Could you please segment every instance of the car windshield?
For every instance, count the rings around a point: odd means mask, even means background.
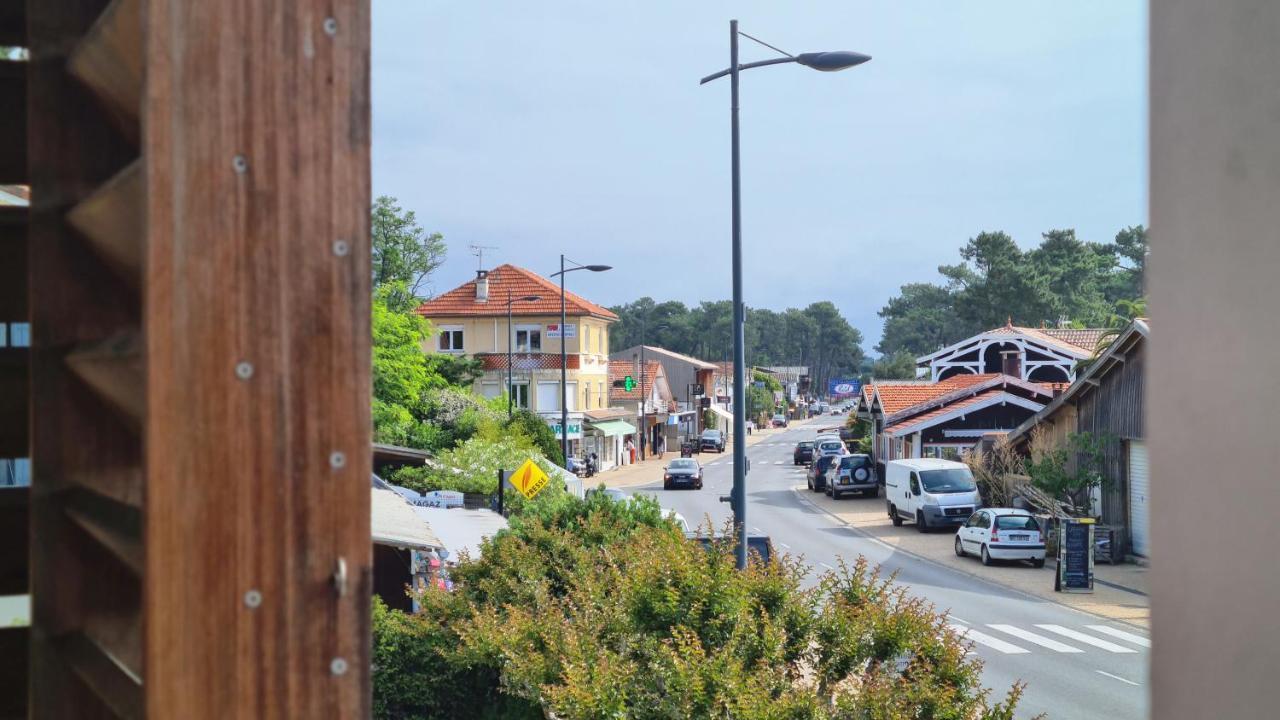
[[[919,474],[925,491],[931,493],[949,493],[970,492],[976,489],[972,476],[968,468],[949,468],[943,469],[921,471]]]
[[[867,467],[869,464],[869,459],[865,456],[849,456],[841,459],[841,463],[840,465],[842,469],[851,469],[863,467]]]
[[[707,430],[702,433],[702,437],[705,439],[719,439],[720,435],[720,431],[716,430]]]
[[[821,444],[820,449],[824,451],[833,451],[841,449],[843,447],[841,443],[837,441],[829,441]]]
[[[669,467],[672,469],[696,469],[697,465],[696,461],[687,459],[678,459],[672,461]]]
[[[803,441],[798,444],[797,448],[802,449],[811,449],[814,447],[814,443],[809,441]]]
[[[1038,531],[1039,527],[1034,518],[1029,516],[1013,515],[1005,515],[996,517],[996,528],[1007,530],[1031,530]]]

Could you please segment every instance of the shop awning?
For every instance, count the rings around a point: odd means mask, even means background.
[[[588,425],[598,431],[605,436],[621,436],[629,434],[634,434],[638,431],[635,426],[623,420],[607,420],[605,421],[588,421]]]
[[[732,423],[734,419],[733,414],[715,405],[711,405],[709,408],[713,413]]]

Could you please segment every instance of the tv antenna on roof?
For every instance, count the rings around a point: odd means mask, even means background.
[[[483,255],[485,250],[495,250],[500,248],[493,246],[484,246],[473,244],[468,246],[472,254],[478,258],[478,270],[482,271],[486,268],[483,267]]]

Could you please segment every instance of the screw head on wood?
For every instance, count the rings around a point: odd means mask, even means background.
[[[248,168],[248,163],[247,158],[243,155],[237,155],[233,157],[233,168],[237,174],[242,174],[246,172]]]
[[[338,28],[337,20],[331,17],[325,19],[323,22],[323,28],[325,33],[330,36],[336,35]]]
[[[335,256],[342,257],[346,256],[350,250],[349,244],[344,240],[338,240],[333,243],[332,250]]]
[[[339,451],[330,453],[329,460],[330,467],[334,469],[339,469],[345,466],[346,459],[345,454]]]
[[[348,669],[348,663],[344,658],[338,657],[331,660],[329,667],[331,674],[335,676],[340,676],[345,674]]]
[[[261,592],[255,589],[251,589],[244,594],[243,601],[247,608],[254,609],[260,606],[263,598]]]
[[[247,380],[251,378],[254,372],[254,368],[252,364],[246,361],[240,361],[235,368],[235,372],[237,377],[242,380]]]

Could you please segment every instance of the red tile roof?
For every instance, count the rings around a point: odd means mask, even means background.
[[[608,369],[609,395],[610,402],[637,401],[641,400],[641,382],[643,382],[647,393],[654,386],[654,382],[662,371],[661,364],[655,360],[646,360],[645,367],[642,378],[636,378],[636,386],[630,393],[622,387],[613,384],[621,381],[630,374],[634,377],[636,364],[629,360],[610,360]]]
[[[528,270],[505,263],[488,272],[488,302],[481,302],[476,299],[476,279],[472,280],[452,290],[425,302],[417,308],[416,313],[428,318],[444,318],[505,316],[508,293],[514,298],[536,294],[540,299],[534,302],[519,302],[512,305],[513,316],[556,315],[560,312],[560,288],[556,283]],[[573,317],[590,316],[612,321],[619,319],[615,313],[566,290],[566,314]]]
[[[1065,329],[1044,329],[1039,332],[1091,352],[1096,351],[1099,340],[1107,331],[1103,328],[1087,328],[1081,329],[1067,328]]]
[[[921,384],[894,384],[890,381],[875,385],[875,392],[879,395],[882,412],[887,416],[946,394],[995,377],[997,374],[960,374],[935,383]]]
[[[976,394],[941,406],[930,411],[884,427],[884,432],[889,433],[905,427],[929,426],[931,420],[981,403],[988,400],[992,395],[1001,394],[1006,391],[998,386]]]

